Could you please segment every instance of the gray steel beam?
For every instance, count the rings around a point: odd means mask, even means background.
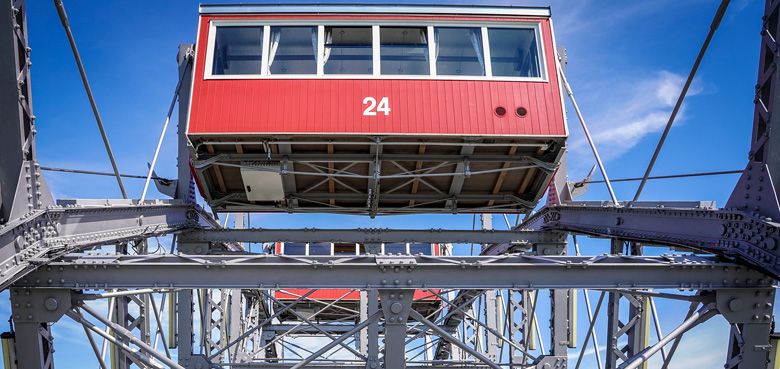
[[[767,271],[776,277],[780,276],[780,225],[770,219],[734,210],[716,210],[701,208],[677,208],[662,206],[655,207],[639,206],[633,207],[630,203],[623,207],[617,208],[605,205],[595,205],[591,203],[571,203],[564,205],[546,207],[529,218],[519,227],[523,229],[565,231],[603,237],[618,238],[630,241],[658,245],[687,247],[734,258],[755,268]]]
[[[210,216],[197,206],[185,205],[178,201],[147,201],[142,204],[138,204],[132,200],[78,200],[74,201],[60,201],[58,206],[51,206],[9,223],[4,227],[0,225],[0,289],[4,289],[24,274],[60,255],[88,247],[138,240],[195,227],[215,227],[219,226]]]
[[[313,228],[295,229],[258,229],[199,229],[186,231],[179,235],[182,242],[250,242],[254,243],[269,242],[345,242],[368,243],[383,242],[387,243],[400,242],[443,243],[513,243],[518,244],[557,243],[564,244],[564,234],[553,232],[542,232],[518,230],[505,231],[485,230],[458,230],[430,229],[426,230],[410,229],[364,228],[352,229],[317,229]]]
[[[485,289],[494,288],[587,288],[591,289],[676,288],[706,289],[741,288],[770,285],[775,281],[759,272],[714,258],[691,256],[630,257],[609,255],[590,257],[564,256],[433,257],[425,256],[393,256],[309,257],[258,255],[199,256],[154,255],[144,256],[85,256],[75,255],[51,263],[18,281],[17,286],[36,287],[88,289],[165,287],[170,288],[396,288],[428,289],[433,288]]]
[[[293,368],[294,364],[268,363],[243,363],[229,366],[233,369],[289,369]],[[359,366],[339,363],[333,364],[324,363],[322,364],[310,364],[305,367],[307,369],[366,369],[365,365]],[[407,365],[405,369],[452,369],[454,365],[448,364],[437,364],[419,365]],[[481,363],[469,363],[468,368],[475,369],[490,368],[486,365]]]
[[[780,114],[775,113],[780,107],[780,88],[778,84],[780,75],[777,71],[778,57],[778,38],[780,38],[780,16],[778,12],[779,2],[774,0],[766,0],[761,32],[761,41],[758,74],[755,90],[753,127],[747,165],[727,203],[727,208],[735,208],[748,213],[756,213],[762,216],[780,220],[780,205],[778,201],[778,192],[780,192],[780,134],[774,126],[780,125]]]
[[[399,289],[392,289],[388,290],[384,290],[379,293],[384,320],[384,354],[382,360],[383,367],[390,368],[404,369],[406,367],[405,346],[407,327],[407,322],[410,315],[414,291],[410,289],[403,290]]]
[[[52,200],[36,161],[35,128],[35,118],[32,108],[32,94],[30,74],[31,60],[27,37],[26,5],[24,0],[4,0],[0,6],[0,11],[3,15],[0,20],[0,113],[0,168],[0,225],[18,218],[32,211],[49,205]]]
[[[770,336],[773,330],[774,322],[773,312],[775,301],[775,289],[756,289],[754,290],[724,290],[716,291],[716,297],[717,309],[731,325],[731,330],[729,346],[726,352],[726,362],[723,368],[730,369],[743,369],[766,368],[769,361],[769,354],[771,350]]]
[[[458,197],[460,194],[465,180],[468,176],[467,172],[470,171],[468,158],[457,164],[453,172],[454,177],[452,179],[448,193],[450,197]],[[459,155],[467,157],[473,154],[475,150],[474,146],[463,146]],[[456,211],[457,209],[457,201],[447,200],[446,208]]]
[[[179,66],[179,73],[181,77],[182,83],[178,92],[179,110],[178,115],[177,138],[178,149],[177,160],[177,177],[176,194],[174,198],[184,200],[188,203],[195,203],[195,187],[190,165],[190,150],[188,146],[188,139],[186,134],[187,124],[189,116],[190,96],[192,85],[192,68],[186,67],[190,64],[194,54],[194,45],[188,44],[179,45],[179,50],[177,56],[177,62]]]
[[[358,153],[350,154],[333,153],[326,156],[319,154],[293,153],[285,154],[256,154],[248,153],[242,154],[230,153],[232,154],[223,153],[219,154],[200,154],[193,163],[193,167],[201,169],[219,162],[278,162],[286,159],[293,163],[297,162],[320,163],[330,162],[335,163],[351,163],[355,162],[372,163],[378,158],[380,162],[385,161],[408,162],[445,162],[462,163],[466,161],[478,163],[484,162],[491,163],[500,163],[507,162],[541,166],[546,170],[552,169],[553,164],[532,156],[520,154],[507,155],[495,154],[467,154],[463,155],[441,154],[362,154]],[[387,145],[392,146],[392,142]]]

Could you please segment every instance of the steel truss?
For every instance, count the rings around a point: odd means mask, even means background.
[[[22,369],[54,368],[55,339],[50,328],[65,316],[81,325],[101,369],[148,368],[204,369],[218,367],[283,369],[298,368],[580,368],[586,353],[592,352],[598,369],[646,368],[656,354],[667,369],[684,336],[698,325],[720,314],[731,326],[725,368],[764,369],[775,354],[773,307],[780,245],[776,140],[776,80],[780,0],[766,1],[750,161],[725,209],[717,209],[711,202],[594,203],[570,201],[573,188],[565,182],[565,167],[554,167],[563,149],[538,157],[551,143],[522,147],[513,143],[459,142],[460,153],[440,154],[415,143],[393,142],[417,148],[404,155],[383,152],[383,143],[372,138],[362,142],[213,141],[189,147],[184,130],[190,90],[192,45],[181,45],[177,58],[180,77],[178,178],[171,186],[174,200],[92,200],[52,201],[36,161],[24,0],[1,0],[10,17],[0,17],[0,112],[0,124],[12,134],[0,136],[0,289],[10,288],[14,330],[2,336],[7,366]],[[242,229],[220,229],[218,222],[195,204],[189,157],[193,154],[195,174],[206,184],[205,172],[274,161],[288,174],[297,172],[316,179],[299,189],[290,175],[283,178],[290,209],[376,214],[380,201],[404,201],[393,212],[419,212],[419,207],[435,203],[429,212],[458,212],[462,201],[470,204],[468,211],[529,211],[538,200],[498,194],[462,195],[459,187],[483,163],[497,163],[495,189],[517,168],[534,172],[535,182],[546,182],[556,173],[550,192],[552,202],[514,230],[494,231],[485,217],[482,230],[318,229]],[[386,241],[482,245],[481,256],[357,255],[348,257],[278,256],[248,253],[241,244],[267,242],[360,242],[369,250]],[[610,253],[583,256],[574,238],[575,255],[567,255],[569,234],[582,234],[610,239]],[[291,150],[292,145],[363,145],[367,154],[329,153],[328,160]],[[689,306],[677,327],[660,327],[655,301],[665,299]],[[268,210],[262,206],[248,206],[240,196],[225,189],[222,200],[208,199],[219,210]],[[672,246],[683,254],[643,256],[643,245]],[[366,181],[350,195],[335,194],[333,188],[348,186],[347,179]],[[577,296],[583,295],[588,324],[577,325]],[[325,300],[313,296],[318,289],[339,289],[340,297]],[[169,246],[152,253],[148,245],[167,235]],[[491,145],[504,145],[505,154],[473,153]],[[429,181],[434,175],[448,178],[446,187]],[[597,327],[599,317],[607,317],[607,327]],[[237,152],[222,152],[224,145],[235,147]]]

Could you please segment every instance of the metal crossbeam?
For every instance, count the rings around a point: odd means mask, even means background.
[[[564,243],[564,237],[562,233],[552,232],[515,230],[505,231],[483,230],[460,230],[430,229],[426,230],[406,229],[369,228],[347,229],[317,229],[313,228],[297,229],[200,229],[183,232],[180,236],[183,242],[250,242],[254,243],[267,242],[338,242],[361,243],[383,242],[387,243],[404,242],[435,243],[508,243],[524,244],[547,243]]]
[[[198,256],[155,255],[145,256],[111,255],[107,256],[67,256],[61,261],[53,262],[17,282],[18,287],[48,287],[85,289],[165,287],[174,288],[411,288],[419,289],[438,288],[484,289],[493,288],[683,288],[739,288],[771,285],[774,281],[758,272],[710,257],[674,256],[627,258],[619,255],[590,257],[564,256],[540,257],[536,256],[456,257],[397,256],[303,257],[260,255]]]
[[[715,210],[707,208],[678,208],[662,206],[652,207],[616,207],[590,203],[571,203],[544,208],[535,214],[519,227],[525,229],[565,231],[626,240],[657,245],[686,247],[737,258],[742,262],[770,273],[776,277],[780,276],[780,267],[778,263],[780,239],[780,225],[764,217],[731,210]]]
[[[0,230],[0,288],[5,288],[27,272],[61,255],[88,247],[110,244],[115,244],[157,236],[194,227],[215,227],[220,226],[199,207],[185,204],[180,201],[148,201],[140,204],[132,200],[79,200],[77,201],[59,201],[59,205],[35,212],[26,217],[9,223]],[[241,250],[237,245],[230,245],[228,249]]]

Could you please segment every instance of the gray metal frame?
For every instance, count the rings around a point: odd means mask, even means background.
[[[191,84],[191,45],[182,45],[177,56],[183,83],[179,95],[179,157],[175,201],[93,200],[51,201],[35,160],[24,0],[3,0],[12,17],[0,17],[0,107],[13,114],[2,115],[0,125],[15,134],[0,136],[0,288],[9,288],[14,330],[2,338],[12,368],[33,369],[54,368],[52,325],[66,316],[81,325],[101,368],[206,368],[221,365],[236,368],[448,368],[571,368],[566,349],[580,348],[576,369],[585,353],[592,348],[602,369],[598,340],[606,343],[605,368],[646,368],[648,359],[659,353],[667,369],[687,331],[719,314],[732,326],[725,368],[752,369],[766,367],[777,340],[772,340],[776,277],[780,276],[778,261],[777,147],[772,110],[777,103],[775,58],[780,29],[779,0],[767,0],[764,20],[751,160],[725,209],[717,209],[709,203],[598,203],[572,202],[563,169],[555,178],[554,201],[511,231],[492,231],[489,217],[483,217],[483,230],[279,229],[221,229],[214,218],[196,205],[185,131]],[[384,242],[469,243],[482,245],[481,256],[359,255],[344,257],[251,254],[241,244],[263,242],[355,242],[374,245]],[[380,193],[381,161],[452,162],[456,168],[450,189],[439,199],[405,195],[410,207],[425,201],[440,201],[457,210],[458,184],[469,164],[483,160],[513,163],[529,160],[512,151],[489,158],[470,155],[466,145],[460,155],[441,157],[424,153],[401,157],[383,153],[379,144],[370,155],[333,156],[332,161],[364,161],[375,166],[365,193]],[[568,233],[608,238],[612,248],[608,254],[583,256],[575,239],[576,255],[565,255]],[[688,313],[677,327],[660,327],[653,299],[668,299],[690,303]],[[535,12],[547,9],[431,7],[435,13]],[[674,254],[643,256],[643,244],[702,251],[716,255]],[[148,240],[171,233],[177,252],[149,253]],[[194,167],[263,159],[215,155],[195,158]],[[589,319],[584,328],[576,324],[576,297],[582,288]],[[290,152],[280,152],[289,169],[319,160]],[[326,301],[313,297],[317,288],[343,290],[342,297]],[[329,185],[336,185],[333,166],[317,171]],[[312,347],[295,343],[306,336],[324,340]],[[248,12],[292,9],[274,5],[261,8],[243,7]],[[549,321],[550,333],[546,341],[539,330],[541,320]],[[90,301],[108,300],[108,311],[98,311]],[[600,314],[609,320],[603,331],[595,326]],[[201,12],[219,13],[220,6],[201,6]],[[597,303],[591,306],[589,290],[601,293]],[[310,8],[305,11],[343,11],[347,8]],[[483,196],[489,210],[499,199]],[[541,311],[539,299],[548,299],[549,310]],[[286,291],[294,287],[306,290],[299,296]],[[425,185],[422,178],[411,178],[411,185]],[[275,295],[280,291],[297,297],[293,300]],[[161,315],[169,313],[168,333]],[[386,13],[406,8],[374,9]],[[245,206],[233,209],[262,210]]]

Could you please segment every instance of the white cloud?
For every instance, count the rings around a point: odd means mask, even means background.
[[[605,160],[616,158],[633,148],[644,138],[650,134],[662,131],[665,126],[684,83],[684,77],[668,71],[659,71],[643,79],[630,84],[618,85],[609,91],[611,98],[597,99],[587,99],[593,104],[587,107],[594,114],[585,117],[600,153]],[[573,154],[590,156],[590,150],[584,137],[579,132],[579,122],[570,121],[574,138],[570,144]],[[688,91],[687,98],[702,93],[698,83],[694,83],[693,87]],[[684,104],[675,121],[675,126],[680,125],[685,118]],[[595,103],[600,100],[605,103]]]

